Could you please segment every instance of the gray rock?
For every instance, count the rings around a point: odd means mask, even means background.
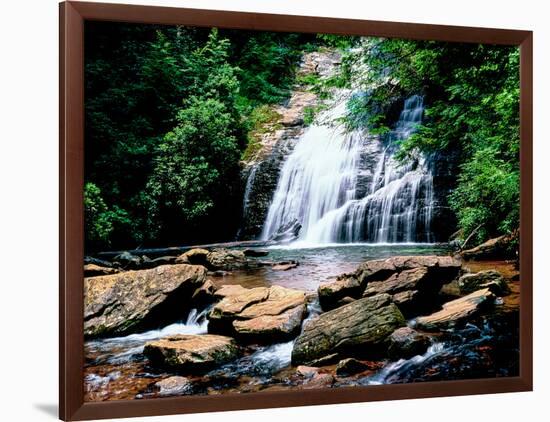
[[[429,337],[409,327],[401,327],[394,331],[389,338],[389,342],[388,353],[390,357],[395,360],[402,359],[406,359],[425,353],[431,343]]]
[[[341,356],[351,355],[380,356],[385,354],[387,338],[397,328],[405,325],[405,319],[388,294],[382,294],[376,296],[360,299],[336,309],[322,314],[304,326],[302,334],[296,339],[292,353],[292,364],[308,364],[315,360],[335,353]]]

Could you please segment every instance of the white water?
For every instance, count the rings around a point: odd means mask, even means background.
[[[433,238],[430,228],[433,205],[433,179],[428,162],[425,157],[418,155],[403,166],[395,159],[395,147],[397,142],[407,139],[421,122],[423,110],[423,101],[421,96],[413,96],[406,100],[398,121],[385,145],[378,139],[368,138],[358,131],[347,133],[338,120],[345,115],[347,101],[351,95],[349,91],[342,91],[335,105],[319,116],[316,123],[309,127],[300,138],[294,150],[287,158],[281,170],[277,188],[264,225],[262,238],[267,240],[282,227],[296,220],[300,222],[302,226],[297,242],[310,245],[363,242],[390,243],[432,242]],[[375,167],[366,170],[371,174],[370,191],[359,198],[358,194],[361,169],[361,153],[367,142],[377,142],[379,151]]]
[[[111,364],[121,364],[140,357],[146,342],[159,339],[166,336],[181,334],[206,334],[208,321],[206,317],[209,310],[209,308],[199,312],[195,308],[190,311],[185,323],[180,322],[172,324],[160,329],[152,330],[146,332],[133,334],[126,336],[91,341],[86,343],[86,348],[91,352],[96,351],[99,355],[97,360],[102,361],[106,361]],[[117,353],[113,353],[112,350],[123,350]]]

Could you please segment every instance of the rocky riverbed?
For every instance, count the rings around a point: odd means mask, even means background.
[[[518,374],[519,338],[519,278],[513,265],[504,261],[468,261],[452,256],[446,247],[430,245],[365,245],[329,245],[318,248],[193,249],[183,254],[154,260],[126,253],[106,261],[87,259],[85,285],[85,390],[88,401],[130,399],[193,394],[218,394],[283,389],[332,388],[344,386],[506,376]]]

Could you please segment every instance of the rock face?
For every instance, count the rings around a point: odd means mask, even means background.
[[[306,299],[305,292],[278,286],[273,286],[269,288],[262,287],[250,289],[246,289],[239,286],[225,286],[216,292],[216,296],[224,298],[210,311],[208,330],[212,333],[235,335],[241,340],[253,342],[275,342],[289,339],[298,332],[306,312]]]
[[[206,268],[201,266],[181,265],[166,265],[147,270],[129,271],[111,275],[93,277],[84,279],[84,335],[89,336],[112,335],[120,335],[175,319],[182,315],[176,315],[175,311],[181,313],[185,304],[188,303],[194,291],[206,281]]]
[[[240,353],[238,346],[232,338],[223,336],[205,334],[207,335],[179,335],[169,336],[156,341],[146,343],[144,349],[144,354],[150,361],[152,365],[159,367],[178,371],[199,372],[210,369],[215,366],[224,364],[238,357]]]
[[[292,353],[292,364],[307,364],[329,355],[336,354],[342,357],[357,355],[373,357],[383,355],[386,349],[387,339],[395,329],[405,325],[405,319],[395,304],[391,302],[391,295],[381,294],[376,296],[360,299],[336,309],[322,314],[305,325],[302,333],[296,340]]]
[[[495,296],[488,287],[474,292],[468,295],[452,301],[448,302],[443,305],[443,309],[430,315],[416,318],[416,326],[422,329],[431,330],[449,327],[453,326],[474,315],[484,308],[483,307],[493,303]]]
[[[354,273],[342,275],[332,282],[321,284],[318,290],[320,303],[323,309],[331,309],[339,305],[341,299],[345,297],[355,298],[373,296],[382,293],[386,293],[392,296],[394,301],[406,315],[416,310],[419,306],[429,302],[439,291],[442,285],[451,281],[458,275],[461,267],[460,261],[448,256],[396,256],[387,259],[367,261],[360,265]]]
[[[273,111],[280,115],[277,125],[265,128],[258,138],[259,149],[244,165],[242,173],[243,185],[245,190],[243,223],[239,235],[243,239],[253,239],[258,237],[261,233],[273,195],[276,189],[281,168],[287,156],[294,148],[299,137],[305,131],[304,116],[307,109],[317,106],[321,103],[316,94],[309,91],[305,85],[295,88],[289,100],[285,105],[274,107]],[[341,61],[340,54],[333,52],[313,52],[305,54],[298,73],[302,75],[315,74],[323,76],[330,74]]]
[[[509,292],[506,280],[504,278],[498,271],[492,270],[487,270],[476,273],[470,273],[462,275],[457,281],[457,285],[461,295],[468,294],[483,288],[488,288],[497,295],[503,295]]]
[[[389,339],[388,355],[393,359],[405,359],[425,353],[431,342],[430,341],[429,337],[409,327],[401,327],[394,331]]]

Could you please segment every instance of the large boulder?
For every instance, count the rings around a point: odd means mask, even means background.
[[[180,255],[176,258],[176,263],[179,264],[204,265],[202,266],[208,267],[209,263],[208,264],[207,258],[209,251],[205,249],[201,248],[196,248],[189,250],[184,253]]]
[[[264,287],[249,289],[227,286],[217,291],[215,295],[225,295],[221,301],[215,305],[209,315],[208,331],[212,333],[235,335],[244,341],[257,342],[275,342],[290,338],[298,332],[306,312],[306,299],[305,292],[280,286]]]
[[[341,300],[345,297],[358,298],[362,296],[366,297],[386,293],[394,296],[394,301],[399,304],[401,310],[407,314],[415,311],[417,307],[423,304],[432,302],[432,298],[438,293],[442,285],[456,278],[461,268],[461,261],[449,256],[395,256],[387,259],[383,259],[367,261],[361,264],[354,273],[342,275],[334,281],[321,284],[318,290],[320,303],[323,309],[329,310],[339,306]]]
[[[115,268],[109,267],[100,266],[96,264],[85,264],[84,267],[84,276],[87,277],[92,277],[96,276],[105,275],[115,274],[119,272],[119,270]]]
[[[153,366],[170,370],[192,372],[201,372],[226,363],[238,357],[240,353],[240,349],[232,338],[223,336],[206,334],[204,335],[177,335],[165,337],[164,338],[146,343],[143,352]]]
[[[391,300],[391,296],[387,294],[381,294],[376,296],[360,299],[336,309],[322,314],[305,325],[303,331],[296,340],[292,353],[292,364],[308,364],[330,355],[337,355],[341,357],[354,356],[380,357],[384,355],[387,349],[387,339],[395,329],[405,325],[405,320],[401,312]]]
[[[462,257],[467,260],[483,260],[496,259],[517,258],[514,254],[513,250],[518,248],[514,246],[518,241],[520,232],[516,231],[508,235],[503,235],[496,238],[490,239],[483,243],[473,248],[461,252]]]
[[[188,303],[194,291],[202,285],[206,279],[207,270],[203,266],[180,265],[168,265],[146,270],[129,271],[111,275],[84,278],[84,335],[89,336],[112,335],[120,335],[173,320],[181,316],[183,306]]]
[[[494,302],[495,294],[488,288],[484,288],[461,298],[445,303],[441,310],[427,316],[421,316],[416,319],[416,326],[425,330],[434,330],[451,327],[475,315],[485,307],[490,305]]]

